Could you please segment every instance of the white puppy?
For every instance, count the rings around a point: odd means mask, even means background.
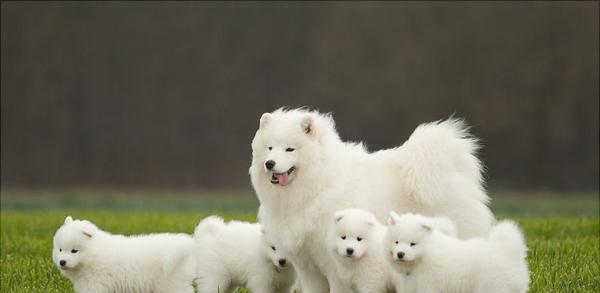
[[[246,286],[254,293],[288,293],[294,283],[295,275],[293,266],[280,252],[275,246],[270,244],[263,233],[261,225],[244,222],[234,221],[225,224],[220,217],[210,216],[199,223],[194,232],[194,238],[198,244],[197,253],[199,263],[196,282],[201,293],[216,293],[233,292],[238,286]]]
[[[331,292],[347,293],[351,292],[366,293],[374,293],[393,292],[393,287],[390,268],[385,262],[385,256],[382,248],[384,235],[386,230],[385,226],[381,225],[372,213],[361,209],[350,208],[336,212],[329,231],[328,244],[332,259],[336,266],[336,273],[330,279]]]
[[[451,120],[420,125],[402,146],[370,153],[362,144],[344,142],[339,138],[332,116],[302,109],[288,110],[280,109],[261,116],[259,128],[252,142],[253,159],[250,169],[251,181],[260,201],[259,220],[272,235],[274,242],[290,257],[296,268],[304,293],[323,293],[329,291],[328,277],[335,273],[335,268],[329,260],[327,246],[327,229],[335,211],[346,208],[355,207],[371,211],[383,223],[390,211],[415,212],[427,215],[438,215],[450,218],[457,224],[458,235],[464,239],[476,236],[486,236],[494,219],[486,205],[487,196],[482,185],[481,165],[475,154],[477,145],[460,120]],[[388,131],[393,135],[394,130],[392,125]]]
[[[444,292],[517,293],[528,291],[529,275],[526,262],[526,248],[522,234],[517,225],[510,221],[503,221],[499,223],[491,230],[489,239],[475,238],[468,240],[461,240],[438,231],[432,220],[421,215],[407,214],[400,216],[394,212],[390,213],[389,225],[384,242],[384,248],[388,255],[387,259],[391,265],[397,272],[395,278],[399,292],[439,293]]]
[[[72,281],[77,292],[87,293],[140,292],[154,292],[158,293],[179,292],[193,292],[192,282],[195,276],[195,258],[189,256],[194,250],[195,243],[189,235],[183,234],[169,234],[165,233],[134,236],[113,235],[99,229],[91,222],[84,220],[74,220],[69,216],[57,231],[54,237],[53,260],[62,274]]]

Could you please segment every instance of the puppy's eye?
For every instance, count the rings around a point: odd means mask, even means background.
[[[62,252],[62,250],[63,249],[59,248],[59,252]]]
[[[272,150],[272,147],[270,146],[269,145],[268,150]]]
[[[346,236],[341,236],[341,239],[344,240],[346,239]]]
[[[73,249],[72,248],[71,253],[77,253],[78,251],[79,250]]]
[[[286,152],[292,152],[296,149],[293,148],[286,148]]]
[[[273,246],[271,246],[271,249],[274,251],[276,251],[276,248]]]
[[[412,243],[411,241],[410,246],[414,246],[417,244],[413,242]]]
[[[357,237],[357,241],[360,241],[358,242],[362,241],[362,238],[361,237]]]
[[[395,244],[399,244],[399,241],[395,241]]]

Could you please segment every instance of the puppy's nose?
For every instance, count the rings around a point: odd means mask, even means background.
[[[352,255],[354,251],[355,250],[351,248],[347,248],[346,253],[347,251],[347,255]]]
[[[272,170],[274,167],[276,163],[274,162],[276,161],[270,160],[269,160],[265,162],[265,166],[268,170]]]
[[[279,259],[278,262],[280,266],[285,266],[286,264],[286,259]]]
[[[60,260],[59,264],[62,266],[65,266],[66,265],[66,261],[64,260]]]
[[[397,255],[398,259],[404,259],[402,258],[406,255],[405,254],[404,252],[398,252]]]

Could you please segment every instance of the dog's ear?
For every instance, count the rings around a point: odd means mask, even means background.
[[[429,233],[430,232],[432,232],[432,226],[428,224],[422,224],[421,226],[425,231]]]
[[[67,224],[73,221],[72,217],[71,216],[67,216],[65,219],[64,224]]]
[[[91,238],[95,235],[98,230],[98,228],[93,224],[90,222],[86,221],[83,223],[82,232],[86,237]]]
[[[272,117],[271,113],[263,113],[260,119],[259,128],[261,128],[261,129],[267,125],[265,124],[268,124]]]
[[[304,117],[301,122],[301,125],[303,132],[307,134],[307,135],[314,136],[315,132],[314,121],[313,117],[309,115],[308,115]]]
[[[390,213],[390,217],[388,219],[388,224],[390,225],[394,225],[399,221],[400,217],[396,212],[392,211]]]
[[[457,236],[456,226],[454,222],[447,218],[443,217],[433,217],[430,222],[430,226],[443,233],[450,236]]]
[[[334,216],[334,220],[336,223],[340,221],[344,216],[345,215],[341,212],[339,211],[335,213]]]

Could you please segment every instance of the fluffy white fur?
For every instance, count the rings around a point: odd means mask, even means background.
[[[503,221],[497,224],[491,231],[489,239],[476,237],[468,240],[461,240],[438,231],[430,219],[420,215],[410,214],[399,216],[392,212],[390,216],[390,223],[384,241],[384,249],[388,255],[387,259],[396,272],[395,281],[398,292],[421,292],[426,293],[457,292],[504,293],[528,292],[529,275],[525,259],[526,255],[526,248],[523,236],[517,225],[509,221]]]
[[[171,234],[165,233],[134,236],[113,235],[98,228],[91,222],[84,220],[77,220],[67,217],[64,223],[57,231],[54,237],[53,260],[62,274],[72,281],[77,292],[85,293],[142,292],[166,293],[171,292],[193,292],[192,284],[195,274],[195,259],[189,256],[193,253],[195,243],[189,235],[183,234]]]
[[[234,221],[226,223],[219,217],[211,216],[199,223],[194,232],[194,238],[198,244],[197,255],[199,263],[196,282],[201,293],[234,292],[237,287],[246,286],[254,293],[262,293],[289,292],[295,280],[295,274],[293,266],[280,252],[274,245],[270,244],[262,230],[261,225],[244,222]]]
[[[460,120],[450,120],[420,125],[405,143],[400,147],[369,153],[362,144],[343,142],[337,134],[332,116],[302,109],[287,110],[281,109],[261,116],[259,128],[252,142],[253,159],[250,169],[251,180],[260,202],[259,219],[272,234],[274,241],[293,261],[305,293],[328,292],[327,276],[334,272],[326,247],[327,228],[335,210],[353,207],[362,208],[373,212],[380,222],[384,221],[390,211],[415,212],[427,215],[443,215],[455,221],[461,238],[488,235],[493,218],[486,204],[488,198],[482,185],[481,164],[475,156],[477,145]],[[266,164],[269,160],[273,164],[270,171]]]
[[[336,212],[330,225],[327,245],[337,272],[330,277],[331,293],[348,293],[352,292],[365,293],[376,293],[393,292],[394,286],[391,277],[391,270],[385,262],[385,256],[382,248],[386,227],[380,224],[372,213],[361,209],[351,208]]]

